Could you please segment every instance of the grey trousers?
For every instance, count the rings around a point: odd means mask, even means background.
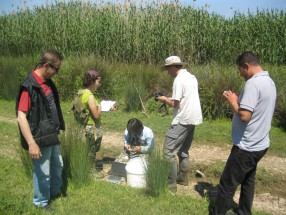
[[[179,163],[179,170],[185,172],[187,172],[189,168],[189,152],[188,152],[191,146],[192,141],[195,128],[195,125],[186,125],[179,124],[175,125],[170,125],[169,129],[165,137],[164,146],[164,153],[165,157],[170,163],[170,170],[169,174],[168,179],[169,186],[176,186],[176,182],[178,174],[178,170],[177,166],[176,155],[178,156],[180,162]]]

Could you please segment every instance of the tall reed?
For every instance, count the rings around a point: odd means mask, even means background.
[[[168,183],[168,174],[170,169],[169,162],[163,157],[163,153],[159,147],[155,147],[155,149],[151,152],[147,158],[147,169],[146,173],[147,193],[150,195],[154,196],[158,196],[165,191],[166,191]]]
[[[90,152],[89,147],[83,135],[83,128],[75,124],[71,124],[71,125],[67,127],[67,131],[61,135],[61,148],[64,164],[63,177],[65,182],[67,183],[69,178],[72,183],[76,186],[82,186],[90,181],[91,178],[90,175],[92,167],[91,160],[89,154]]]
[[[210,14],[202,8],[198,9],[184,5],[179,1],[174,1],[170,3],[162,1],[148,1],[139,3],[135,1],[124,1],[124,4],[117,2],[110,2],[99,0],[95,2],[74,0],[74,1],[52,3],[32,8],[23,8],[16,12],[8,14],[3,13],[0,17],[0,55],[20,55],[40,53],[44,49],[54,48],[61,51],[67,55],[92,53],[96,56],[112,61],[118,61],[128,63],[139,63],[158,64],[167,56],[175,54],[190,62],[201,63],[209,62],[230,63],[240,52],[251,49],[258,53],[265,63],[286,64],[286,25],[286,13],[281,10],[265,10],[259,11],[254,15],[250,13],[246,15],[236,12],[233,18],[227,19],[214,13]]]

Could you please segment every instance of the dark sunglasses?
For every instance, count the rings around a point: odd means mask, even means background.
[[[47,64],[54,69],[56,73],[58,73],[60,69],[61,68],[58,68],[53,65],[49,63]]]

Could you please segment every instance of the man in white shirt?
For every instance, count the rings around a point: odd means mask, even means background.
[[[165,64],[161,68],[161,69],[168,72],[168,74],[175,78],[173,84],[172,95],[171,99],[164,96],[157,97],[159,101],[165,103],[173,108],[173,113],[174,117],[165,138],[164,147],[164,152],[165,156],[169,161],[171,165],[169,176],[168,175],[169,190],[176,192],[177,188],[176,183],[187,186],[188,184],[188,178],[187,174],[189,167],[189,151],[193,138],[195,126],[202,123],[202,114],[198,90],[198,83],[196,77],[182,67],[187,64],[183,62],[178,56],[170,56],[165,60]],[[176,154],[179,159],[179,174],[177,174],[177,169]]]

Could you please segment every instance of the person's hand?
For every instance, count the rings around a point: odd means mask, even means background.
[[[32,159],[36,159],[36,160],[40,158],[42,156],[41,151],[37,144],[35,143],[31,143],[33,144],[29,144],[29,153]]]
[[[141,146],[137,146],[133,148],[133,151],[136,152],[140,152],[141,150]]]
[[[117,110],[117,106],[113,105],[110,110],[113,111]]]
[[[224,90],[223,95],[230,103],[235,103],[236,102],[237,104],[238,100],[238,96],[230,90],[226,91],[225,92]]]
[[[156,98],[159,102],[164,103],[166,102],[167,98],[166,96],[160,96]]]
[[[131,151],[131,146],[129,144],[125,146],[125,147],[127,151]]]

